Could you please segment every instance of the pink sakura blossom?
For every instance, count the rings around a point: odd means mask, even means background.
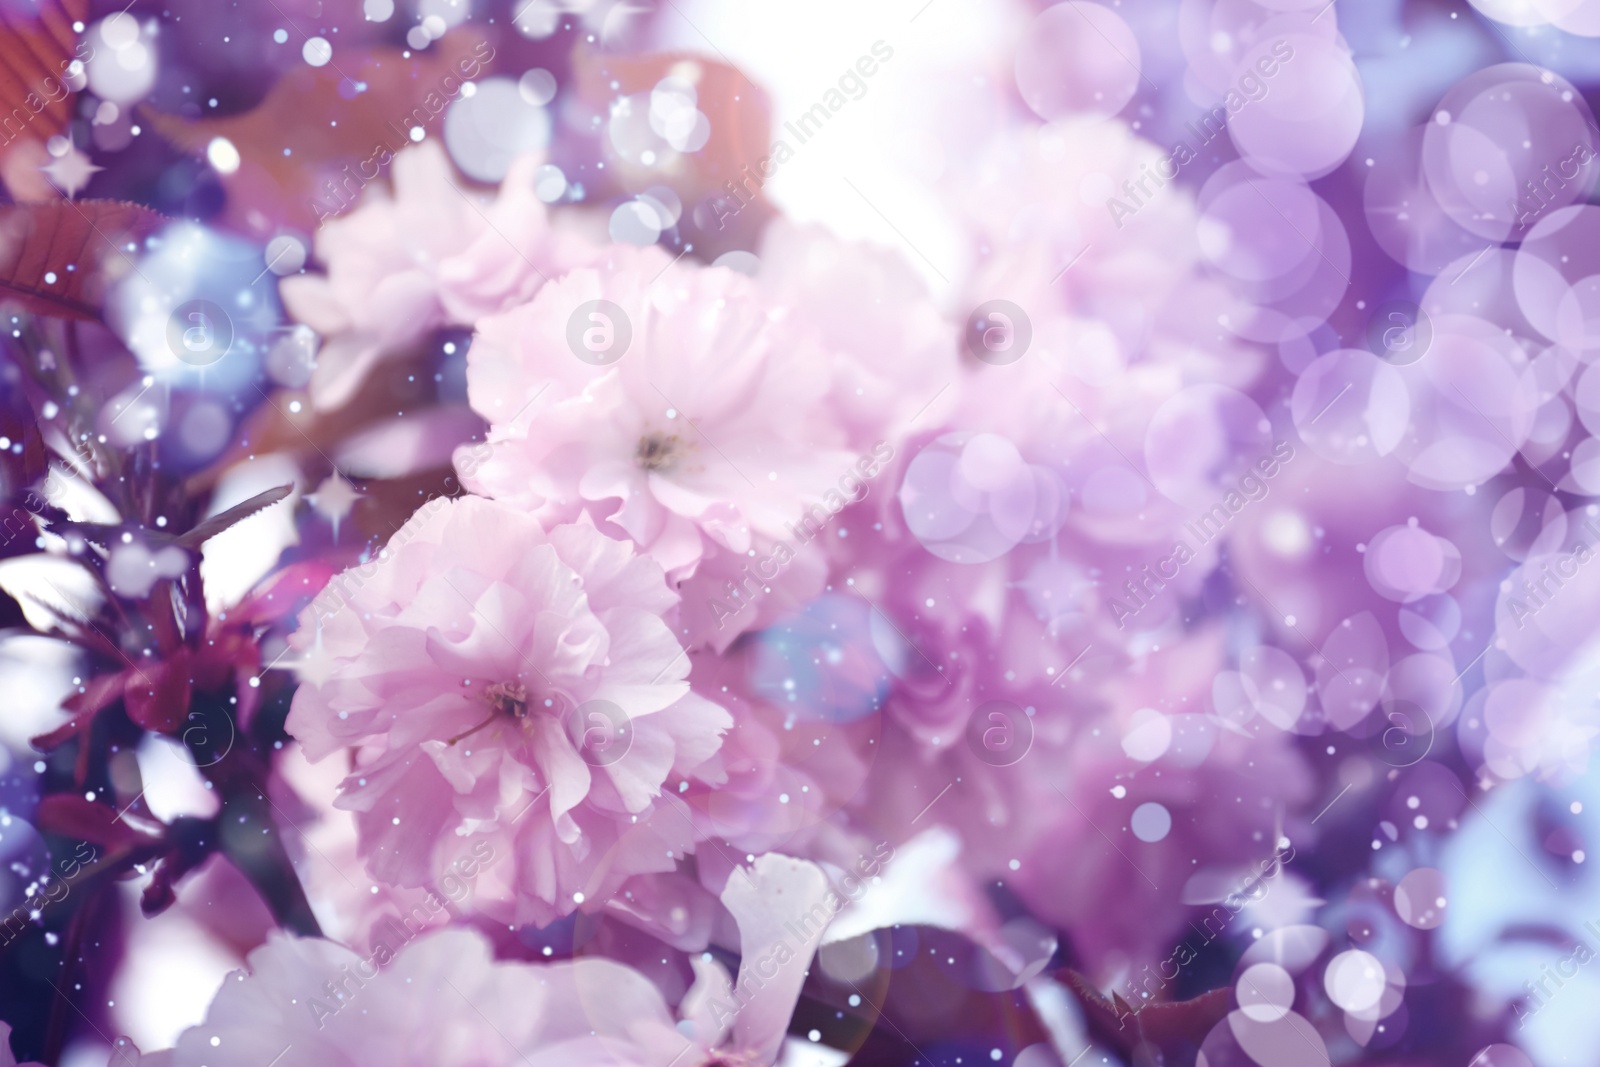
[[[273,935],[220,988],[202,1023],[184,1032],[171,1052],[144,1059],[168,1067],[261,1067],[290,1048],[301,1061],[336,1067],[503,1067],[527,1063],[629,1067],[708,1067],[713,1063],[765,1067],[776,1062],[822,930],[843,905],[819,866],[770,853],[730,876],[720,900],[737,925],[741,963],[737,982],[707,956],[692,959],[695,980],[674,1012],[653,980],[627,965],[598,957],[558,963],[496,961],[483,934],[457,927],[410,936],[394,926],[365,956],[332,941]]]
[[[1258,722],[1241,729],[1220,717],[1212,699],[1213,682],[1225,660],[1222,630],[1212,627],[1163,648],[1131,656],[1088,655],[1057,686],[1025,675],[1027,658],[1014,654],[1031,643],[1015,638],[994,643],[989,671],[955,670],[943,731],[891,702],[872,777],[848,810],[853,819],[871,825],[899,847],[932,826],[949,827],[961,842],[961,869],[978,884],[999,879],[1041,920],[1066,932],[1089,971],[1109,977],[1120,961],[1154,962],[1184,921],[1184,905],[1195,900],[1190,876],[1242,868],[1271,852],[1275,836],[1287,832],[1298,840],[1304,831],[1283,821],[1307,801],[1310,787],[1303,762],[1283,733]],[[1155,842],[1138,838],[1133,829],[1135,810],[1158,803],[1171,818],[1170,832]],[[991,728],[1027,742],[986,751],[980,741]],[[1008,703],[1000,719],[978,719],[990,699]],[[1214,805],[1227,802],[1228,820],[1209,818]],[[1017,663],[1015,683],[1002,676]]]
[[[624,965],[597,959],[554,965],[495,962],[484,936],[461,928],[429,932],[399,946],[395,934],[364,956],[335,942],[276,934],[249,955],[246,969],[226,979],[201,1024],[184,1032],[170,1055],[171,1067],[243,1067],[270,1063],[288,1048],[294,1057],[328,1067],[508,1067],[529,1062],[592,1063],[664,1067],[671,1053],[657,1061],[637,1056],[639,1049],[682,1047],[669,1013],[651,980]]]
[[[1225,288],[1204,275],[1196,231],[1198,214],[1191,194],[1177,185],[1161,188],[1139,208],[1137,221],[1115,218],[1084,190],[1098,190],[1108,174],[1144,175],[1163,158],[1160,149],[1115,121],[1077,119],[1001,131],[981,172],[955,175],[964,209],[973,214],[973,268],[963,283],[963,315],[1001,298],[1020,310],[1030,336],[1019,356],[983,354],[980,337],[968,321],[955,427],[1007,436],[1029,463],[1050,465],[1077,509],[1069,522],[1112,547],[1134,540],[1169,541],[1167,530],[1192,514],[1173,505],[1187,496],[1150,470],[1151,426],[1161,407],[1198,381],[1243,391],[1263,373],[1263,355],[1236,340],[1222,324],[1243,310]]]
[[[468,488],[529,510],[546,522],[569,522],[585,511],[629,537],[657,560],[682,587],[690,645],[709,640],[722,650],[737,636],[820,591],[823,575],[818,559],[796,561],[792,528],[856,463],[833,401],[829,355],[786,311],[763,300],[750,280],[727,269],[673,266],[662,253],[618,251],[598,266],[574,271],[543,289],[531,303],[483,321],[468,358],[469,400],[490,423],[490,450],[464,448],[457,453],[457,467]],[[572,323],[586,324],[598,299],[622,310],[613,336],[630,335],[627,349],[603,365],[579,357],[570,342]],[[703,612],[705,602],[726,596],[729,581],[751,592],[764,582],[778,591],[735,618]],[[771,577],[758,580],[743,574],[745,564],[777,555]]]
[[[290,276],[279,284],[289,312],[324,336],[311,386],[313,401],[319,409],[335,409],[348,402],[372,368],[430,329],[446,323],[469,326],[481,316],[527,300],[546,279],[589,254],[579,241],[551,233],[544,206],[532,192],[532,175],[540,160],[523,156],[512,165],[496,200],[481,207],[472,202],[478,195],[460,186],[441,146],[429,140],[398,153],[393,164],[393,193],[375,184],[352,213],[323,223],[315,248],[327,274]]]
[[[431,502],[397,532],[379,558],[338,578],[306,610],[292,642],[307,653],[287,726],[314,761],[345,749],[355,749],[355,768],[343,782],[338,806],[356,812],[359,849],[373,878],[400,886],[433,888],[465,862],[481,862],[474,907],[504,921],[544,925],[584,904],[599,908],[630,875],[670,870],[693,845],[692,824],[679,799],[662,792],[670,774],[682,781],[715,753],[731,719],[720,706],[688,690],[689,661],[668,626],[676,601],[657,563],[584,523],[544,530],[536,519],[495,502],[471,497]]]
[[[896,443],[914,429],[936,425],[952,404],[957,370],[958,327],[935,304],[924,283],[897,252],[869,245],[842,241],[820,226],[799,226],[780,217],[769,224],[763,236],[758,283],[768,300],[788,308],[814,332],[829,352],[834,374],[830,394],[857,452],[868,449],[880,438]]]
[[[976,287],[976,300],[1005,296],[1022,303],[1015,286],[1026,278],[1036,278],[1038,286],[1059,286],[1079,313],[1107,321],[1128,338],[1149,327],[1146,309],[1159,307],[1194,281],[1199,254],[1193,194],[1173,183],[1145,199],[1132,219],[1106,206],[1111,197],[1127,197],[1107,176],[1143,177],[1163,159],[1163,150],[1119,121],[1084,116],[1049,123],[1015,122],[999,127],[984,145],[962,153],[946,181],[953,209],[967,219],[979,277],[992,283]],[[993,263],[1028,261],[1030,271],[1017,273],[996,285],[1007,272],[991,273]]]
[[[377,882],[364,872],[357,813],[338,807],[339,787],[349,768],[339,759],[310,763],[303,746],[288,746],[274,758],[275,776],[269,783],[287,848],[324,936],[356,946],[387,915],[399,914],[426,925],[441,925],[462,913],[459,886],[474,896],[475,880],[442,874],[436,891]]]
[[[786,854],[845,864],[862,849],[838,815],[869,780],[881,727],[877,716],[870,715],[853,722],[836,722],[788,709],[749,685],[753,649],[746,643],[720,656],[698,653],[692,678],[696,689],[729,710],[734,722],[717,754],[709,762],[704,780],[693,782],[684,795],[706,837],[728,843],[740,854],[780,850]],[[724,857],[706,852],[698,858],[702,872]],[[845,663],[830,663],[830,675],[849,671]]]

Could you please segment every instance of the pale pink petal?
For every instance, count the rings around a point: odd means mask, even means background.
[[[739,990],[745,1001],[734,1022],[735,1045],[766,1065],[776,1060],[823,928],[839,908],[829,906],[828,898],[838,901],[820,867],[773,852],[757,858],[752,865],[733,871],[721,899],[739,925],[741,958]],[[802,940],[795,930],[814,930],[814,936]]]

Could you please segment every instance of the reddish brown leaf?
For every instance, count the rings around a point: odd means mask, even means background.
[[[664,182],[681,198],[687,215],[713,198],[730,196],[725,183],[740,181],[755,173],[758,163],[772,154],[771,109],[768,94],[733,66],[686,53],[669,53],[634,57],[581,48],[574,53],[572,68],[580,98],[593,114],[607,115],[611,102],[622,96],[648,92],[668,74],[686,78],[695,84],[698,109],[707,115],[711,132],[705,146],[665,173],[618,157],[604,137],[608,168],[630,193]],[[736,219],[741,232],[758,233],[770,213],[757,179],[746,183],[744,194],[755,197],[750,208],[740,211]],[[733,247],[748,247],[730,234],[713,229],[702,233],[714,245],[722,236],[729,236]]]
[[[77,718],[53,730],[30,738],[30,745],[37,750],[43,752],[50,752],[77,735],[83,727],[84,723]]]
[[[1166,1002],[1149,1005],[1141,1015],[1150,1014],[1145,1021],[1145,1033],[1148,1039],[1165,1049],[1171,1049],[1190,1044],[1199,1046],[1214,1026],[1228,1014],[1233,990],[1226,988],[1217,988],[1185,1001]]]
[[[200,523],[184,534],[176,538],[174,543],[186,549],[198,549],[204,542],[228,529],[259,511],[288,497],[293,491],[293,485],[286,484],[263,492]]]
[[[162,216],[138,204],[110,200],[57,201],[0,206],[0,300],[10,299],[21,303],[28,310],[47,316],[85,320],[97,320],[107,285],[133,268],[133,254],[127,250],[128,243],[141,241],[166,221]]]
[[[122,697],[125,684],[124,673],[93,677],[84,687],[84,692],[74,694],[62,702],[62,709],[72,713],[72,719],[55,729],[30,739],[30,744],[39,751],[50,752],[87,729],[96,714]]]
[[[35,816],[36,824],[45,831],[86,841],[110,850],[150,839],[120,819],[117,812],[109,806],[91,801],[77,793],[59,793],[44,797],[39,803]]]
[[[63,702],[62,707],[77,718],[85,713],[93,715],[112,703],[122,695],[125,682],[125,674],[119,673],[110,675],[102,675],[91,679],[84,687],[84,692],[74,694]]]
[[[663,78],[671,74],[694,82],[698,106],[708,117],[711,133],[704,147],[686,158],[695,184],[712,191],[771,153],[771,144],[768,94],[737,69],[702,56],[679,53],[629,56],[582,48],[573,56],[573,71],[579,94],[587,105],[603,114],[617,97],[648,92]],[[635,176],[652,184],[661,180],[660,171],[627,162],[608,152],[615,164],[638,172]]]
[[[0,148],[8,148],[18,137],[29,136],[41,142],[64,129],[72,114],[72,96],[62,76],[74,58],[86,58],[93,53],[87,43],[80,48],[71,24],[87,19],[88,0],[43,0],[36,14],[23,14],[16,5],[0,5],[0,124]]]
[[[1174,1062],[1192,1055],[1215,1025],[1228,1014],[1232,993],[1228,988],[1215,989],[1186,1001],[1151,1002],[1136,1010],[1113,991],[1109,999],[1098,992],[1084,976],[1070,968],[1061,972],[1084,1006],[1091,1032],[1129,1055],[1142,1046],[1153,1046]]]
[[[302,403],[297,411],[290,411],[290,400],[304,398],[304,394],[287,391],[272,395],[271,402],[259,405],[240,426],[234,442],[208,468],[191,476],[185,488],[197,494],[214,487],[218,476],[255,453],[278,452],[295,455],[314,483],[327,470],[328,457],[336,455],[353,436],[379,428],[397,412],[425,407],[429,400],[415,383],[432,374],[424,371],[426,353],[417,351],[398,354],[392,374],[374,377],[348,404],[334,412],[319,412],[310,404]],[[415,509],[414,485],[405,491],[413,496],[401,516],[382,515],[387,524],[381,527],[385,536]],[[357,521],[371,504],[358,508],[351,521]],[[473,430],[481,435],[485,425],[481,421]]]
[[[468,26],[451,32],[423,52],[405,58],[400,50],[389,48],[337,50],[327,67],[295,66],[280,79],[257,107],[243,114],[191,121],[144,107],[139,112],[161,135],[182,150],[201,155],[214,137],[226,137],[240,153],[241,166],[222,180],[230,193],[226,220],[239,231],[260,236],[274,231],[281,223],[312,231],[322,216],[342,213],[364,185],[385,171],[388,158],[409,144],[408,132],[420,107],[430,136],[441,136],[444,105],[459,95],[462,82],[494,73],[494,53],[480,27]],[[366,83],[366,90],[352,94],[346,78]],[[335,196],[328,187],[343,185],[343,192]]]
[[[130,719],[143,728],[159,732],[171,732],[183,723],[188,713],[191,692],[190,663],[188,653],[180,652],[167,661],[139,666],[137,670],[129,672],[125,696],[125,706]]]
[[[250,592],[230,614],[230,618],[239,620],[248,626],[274,622],[307,603],[325,586],[337,569],[322,559],[310,559],[289,564],[263,581]]]

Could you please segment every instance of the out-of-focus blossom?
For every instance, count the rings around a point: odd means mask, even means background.
[[[564,1051],[575,1062],[648,1063],[616,1054],[625,1036],[646,1047],[681,1041],[653,983],[623,965],[597,959],[558,965],[496,963],[483,936],[462,929],[426,933],[407,945],[395,931],[366,957],[334,942],[275,935],[247,958],[248,974],[238,971],[224,983],[202,1024],[184,1033],[171,1054],[172,1067],[233,1067],[270,1062],[287,1048],[315,1062],[336,1067],[442,1064],[512,1065]],[[613,1017],[629,1021],[632,1035],[598,1027]]]
[[[921,279],[899,255],[883,249],[840,241],[821,226],[800,226],[779,217],[769,225],[763,237],[758,283],[766,297],[789,309],[794,320],[815,331],[830,353],[834,371],[830,396],[851,436],[851,446],[860,452],[883,438],[895,443],[917,428],[936,424],[953,398],[945,391],[957,378],[957,330],[934,302]]]
[[[379,937],[366,957],[334,942],[274,935],[223,986],[200,1025],[185,1032],[170,1055],[170,1067],[241,1067],[269,1062],[289,1048],[314,1062],[335,1067],[460,1064],[510,1066],[536,1060],[652,1067],[678,1062],[691,1067],[731,1064],[765,1067],[776,1062],[822,928],[816,917],[829,914],[830,883],[818,866],[771,853],[733,874],[721,898],[738,927],[741,966],[737,982],[707,956],[692,960],[696,979],[675,1013],[649,978],[623,964],[593,957],[554,965],[495,961],[482,935],[457,929],[418,934],[397,923]]]
[[[307,656],[288,725],[315,761],[347,747],[358,749],[357,768],[344,780],[340,805],[356,812],[362,852],[374,877],[403,886],[434,886],[461,862],[499,857],[480,877],[479,908],[504,920],[545,924],[581,905],[598,908],[630,874],[669,870],[693,844],[689,820],[663,788],[670,775],[686,776],[715,753],[730,718],[722,708],[687,689],[689,663],[666,621],[676,601],[656,563],[584,523],[545,531],[535,519],[498,503],[471,497],[429,504],[396,533],[381,557],[339,578],[306,611],[293,641]]]
[[[495,202],[480,208],[457,180],[442,147],[429,140],[398,153],[393,162],[393,193],[375,184],[358,208],[347,215],[325,221],[317,236],[316,251],[328,273],[287,277],[279,285],[289,312],[324,336],[310,390],[317,408],[336,409],[349,401],[373,367],[440,324],[471,325],[480,317],[527,300],[546,280],[586,254],[580,242],[554,234],[532,186],[539,159],[525,156],[512,165]]]
[[[782,689],[782,680],[794,681],[783,668],[765,664],[768,642],[782,639],[771,631],[720,656],[696,653],[692,680],[696,690],[729,709],[734,723],[709,765],[716,773],[706,773],[683,794],[707,836],[730,844],[742,854],[774,851],[844,865],[861,849],[849,826],[836,817],[865,785],[877,755],[876,743],[882,727],[875,715],[863,715],[852,721],[818,714],[816,705],[827,703],[834,693],[817,693],[810,680]],[[850,666],[836,655],[827,672],[832,680],[847,672]],[[775,671],[784,671],[785,677],[773,686]],[[789,627],[782,623],[773,629],[780,633]],[[842,711],[844,700],[831,706]],[[701,867],[713,860],[703,855]]]

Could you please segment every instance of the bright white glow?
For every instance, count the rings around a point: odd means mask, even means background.
[[[298,488],[289,498],[258,513],[207,541],[202,550],[201,573],[209,611],[216,614],[235,604],[273,568],[284,549],[299,542],[293,519],[298,502]],[[298,483],[299,467],[288,455],[261,456],[230,468],[219,480],[209,514],[217,513],[278,485]]]
[[[993,131],[993,115],[982,108],[983,93],[966,80],[1010,68],[1018,37],[1036,12],[1020,0],[931,5],[863,5],[857,0],[819,0],[803,5],[758,5],[739,0],[682,0],[683,17],[661,20],[656,46],[721,59],[706,42],[713,41],[740,70],[755,71],[773,103],[773,137],[787,140],[794,156],[771,173],[764,192],[795,223],[823,222],[842,238],[869,241],[897,250],[939,295],[961,276],[966,256],[964,226],[935,191],[945,157],[976,152]],[[784,128],[814,107],[880,41],[893,55],[864,80],[866,93],[845,101],[820,132],[802,144]],[[760,158],[744,161],[754,170]]]
[[[141,1049],[171,1048],[183,1030],[203,1021],[205,1010],[228,972],[240,966],[243,960],[181,906],[171,908],[156,917],[146,918],[139,912],[139,895],[147,879],[115,884],[127,934],[126,955],[107,992],[116,1033],[125,1034]],[[251,892],[226,863],[215,863],[188,879],[179,897],[193,895],[201,901],[220,888],[217,878],[228,878],[227,892],[246,894]]]
[[[226,175],[236,172],[240,166],[241,158],[237,148],[226,138],[216,137],[209,142],[206,152],[208,162],[219,174]]]
[[[331,61],[333,49],[330,43],[324,37],[314,37],[307,40],[302,49],[302,56],[306,63],[314,67],[322,67]]]
[[[71,678],[84,675],[84,659],[75,647],[66,642],[29,633],[0,638],[0,692],[7,694],[7,713],[0,717],[0,742],[15,754],[38,758],[29,744],[30,738],[58,726],[71,716],[59,710],[61,701],[76,690]]]
[[[215,791],[206,788],[204,780],[183,744],[171,738],[147,734],[136,749],[136,756],[144,789],[143,800],[151,813],[165,822],[184,815],[208,818],[214,815],[220,807],[220,801]]]

